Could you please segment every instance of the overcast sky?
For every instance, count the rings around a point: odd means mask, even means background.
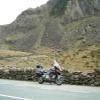
[[[46,3],[48,0],[0,0],[0,25],[8,24],[15,20],[18,15],[23,11],[28,8],[34,8],[41,5]]]

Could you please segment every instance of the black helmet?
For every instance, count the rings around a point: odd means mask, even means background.
[[[42,65],[41,66],[40,64],[35,67],[37,68],[43,68]]]

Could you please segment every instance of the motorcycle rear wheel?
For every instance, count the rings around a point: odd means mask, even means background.
[[[38,81],[39,84],[43,84],[44,81],[42,77],[40,77]]]

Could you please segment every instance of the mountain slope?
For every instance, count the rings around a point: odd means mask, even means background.
[[[1,46],[0,48],[14,49],[21,50],[28,50],[42,46],[46,46],[58,48],[61,47],[60,43],[62,42],[63,45],[62,39],[65,37],[64,35],[66,31],[65,26],[72,22],[72,21],[76,21],[76,25],[80,21],[88,17],[89,19],[90,17],[91,21],[87,21],[85,24],[85,26],[87,22],[87,27],[92,27],[87,29],[86,28],[83,24],[82,29],[84,31],[90,31],[91,29],[91,34],[89,34],[89,37],[93,37],[93,34],[95,34],[95,40],[98,38],[98,35],[100,27],[99,27],[100,25],[99,17],[98,18],[96,17],[92,18],[91,16],[99,16],[100,13],[100,6],[99,8],[100,1],[98,0],[68,0],[66,3],[66,0],[50,0],[47,4],[40,7],[41,8],[31,9],[31,8],[23,12],[17,18],[14,22],[8,25],[0,27],[0,35],[1,39],[0,42]],[[78,32],[78,31],[79,30],[74,28],[74,30],[70,30],[71,31],[67,33],[68,35],[68,39],[67,37],[65,38],[69,40],[69,39],[74,37],[74,35],[77,36],[73,39],[75,40],[76,37],[82,34],[83,33]],[[99,28],[96,29],[91,28],[94,26]],[[61,12],[62,14],[62,16],[61,16],[57,14]],[[69,33],[73,31],[77,31],[75,32],[71,33],[71,34]],[[65,42],[66,48],[68,47],[69,48]],[[94,39],[89,39],[89,41],[93,40]],[[86,33],[84,36],[88,37],[87,36]],[[96,42],[94,43],[98,43],[98,41],[94,41]],[[57,10],[58,8],[62,10]],[[66,30],[68,31],[70,29]],[[93,32],[96,31],[98,32]],[[70,42],[73,40],[69,41]],[[75,45],[74,43],[73,46]],[[63,46],[62,48],[64,48]],[[94,25],[91,25],[92,24]],[[92,31],[93,30],[95,31]]]
[[[94,59],[98,59],[99,53],[98,51],[100,47],[100,0],[49,0],[46,4],[41,6],[41,7],[34,9],[31,8],[24,11],[17,17],[15,21],[8,25],[2,26],[0,26],[0,49],[25,51],[29,52],[30,50],[31,52],[35,49],[37,50],[43,48],[53,49],[57,51],[61,50],[64,54],[60,55],[60,52],[58,56],[62,59],[61,62],[65,62],[64,66],[68,66],[65,64],[68,64],[63,55],[68,55],[66,54],[70,51],[74,51],[71,54],[72,57],[75,53],[75,51],[79,52],[80,54],[80,49],[82,54],[87,48],[87,52],[92,52],[95,49],[89,49],[95,46],[97,49],[98,56],[93,56],[96,58]],[[80,65],[77,65],[75,60],[71,65],[70,61],[72,60],[68,60],[70,64],[69,64],[71,67],[76,66],[82,67],[85,66],[85,62],[81,62],[80,60],[84,59],[77,56],[79,55],[75,55],[79,58]],[[92,65],[91,64],[89,65],[94,66],[91,68],[95,68],[100,65],[99,61],[92,60],[94,61]],[[89,56],[91,60],[95,58]],[[50,58],[55,58],[55,55]],[[43,51],[39,51],[39,52],[44,53]],[[86,61],[90,63],[90,60]],[[50,56],[51,55],[47,56],[50,57]],[[88,53],[86,54],[89,55]]]

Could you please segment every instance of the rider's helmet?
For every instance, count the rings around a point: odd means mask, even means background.
[[[43,68],[42,65],[38,64],[37,66],[36,64],[36,68]]]

